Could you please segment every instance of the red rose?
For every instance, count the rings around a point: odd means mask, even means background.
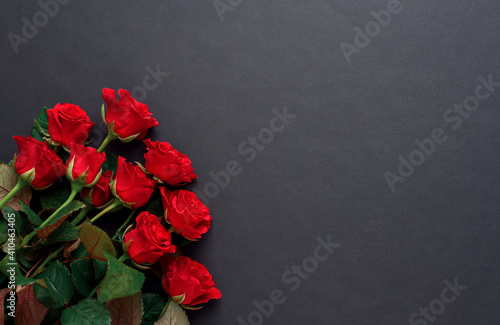
[[[183,305],[192,306],[207,302],[211,299],[217,299],[221,298],[221,292],[216,288],[211,276],[206,267],[188,257],[182,256],[175,258],[168,256],[161,260],[163,268],[162,284],[165,291],[171,296],[173,301]]]
[[[112,196],[110,188],[110,182],[112,175],[112,170],[106,170],[101,176],[93,188],[84,187],[80,193],[80,196],[95,207],[100,208],[104,206],[111,200]]]
[[[163,187],[160,188],[160,189],[163,206],[165,213],[165,220],[173,227],[175,232],[180,235],[189,240],[197,240],[201,238],[201,235],[207,232],[210,226],[212,218],[209,214],[209,210],[197,197],[194,193],[183,189],[172,191],[170,191]]]
[[[136,217],[136,227],[125,234],[124,239],[124,244],[132,240],[126,251],[131,258],[131,259],[138,264],[142,264],[146,263],[151,264],[155,263],[164,253],[174,253],[176,249],[176,246],[171,244],[171,233],[163,227],[159,222],[158,217],[145,210]]]
[[[71,104],[57,104],[54,108],[47,110],[48,118],[48,131],[53,141],[57,144],[61,144],[64,146],[69,147],[70,143],[74,142],[79,144],[83,144],[87,140],[89,132],[90,132],[94,124],[83,110],[79,106]]]
[[[113,123],[112,128],[112,132],[117,135],[120,140],[124,142],[129,142],[135,139],[140,140],[144,138],[150,128],[158,125],[158,122],[154,119],[149,111],[148,106],[135,100],[127,90],[119,89],[118,93],[120,97],[118,101],[117,100],[116,92],[113,90],[105,87],[103,90],[102,96],[107,105],[107,111],[105,117],[106,124],[109,125]]]
[[[59,177],[63,176],[65,174],[66,168],[63,162],[51,148],[45,142],[41,142],[31,137],[13,136],[14,139],[18,145],[19,150],[19,154],[14,157],[14,168],[19,175],[35,189],[45,189],[57,181]]]
[[[115,177],[111,184],[111,190],[114,196],[115,196],[126,206],[133,209],[143,206],[147,203],[155,188],[156,184],[152,179],[148,178],[141,168],[131,163],[126,162],[125,158],[118,156],[118,165]]]
[[[191,182],[191,179],[196,179],[197,175],[193,171],[190,160],[186,155],[181,153],[176,150],[167,142],[151,142],[149,138],[143,141],[147,147],[147,152],[144,156],[146,160],[145,166],[146,170],[152,174],[157,178],[171,185],[179,185],[183,183]]]
[[[72,142],[69,147],[71,152],[70,158],[67,163],[67,170],[66,175],[70,181],[77,181],[86,187],[93,187],[99,179],[101,175],[101,166],[106,161],[106,157],[105,153],[99,153],[95,148],[89,147]]]

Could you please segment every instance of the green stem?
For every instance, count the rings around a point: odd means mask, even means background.
[[[137,210],[138,209],[134,209],[129,215],[127,218],[118,229],[115,234],[112,238],[112,240],[116,240],[116,239],[119,235],[118,233],[124,229],[128,224],[131,219]]]
[[[0,211],[4,206],[4,205],[10,201],[20,190],[29,185],[29,184],[20,177],[19,177],[17,182],[16,184],[4,198],[0,203]]]
[[[106,137],[103,141],[99,148],[97,150],[99,153],[103,151],[108,144],[113,140],[117,139],[117,136],[113,134],[114,133],[109,130],[108,129],[108,133]]]
[[[83,187],[82,185],[76,182],[72,182],[71,185],[71,192],[67,200],[53,213],[39,226],[32,232],[25,237],[23,241],[18,247],[18,249],[28,244],[31,239],[36,235],[36,231],[41,229],[48,225],[61,210],[73,201],[76,196],[80,191]]]
[[[90,297],[94,296],[94,295],[96,292],[99,286],[97,284],[95,287],[91,292],[88,297],[90,298]]]
[[[171,297],[168,297],[168,298],[167,302],[160,315],[163,315],[166,311],[170,303],[172,303],[172,301]]]
[[[117,198],[115,198],[113,202],[94,217],[89,221],[92,223],[93,223],[99,219],[100,217],[109,212],[115,208],[121,205],[121,201]]]
[[[79,213],[71,223],[71,224],[76,225],[81,222],[82,219],[86,216],[89,211],[93,210],[93,207],[89,205],[86,204],[85,206]]]
[[[40,229],[44,227],[49,224],[52,219],[65,207],[73,201],[76,196],[81,190],[83,187],[82,185],[77,183],[78,182],[71,182],[71,191],[70,195],[66,201],[50,216],[38,227]]]
[[[57,250],[53,252],[49,255],[46,258],[37,268],[36,270],[29,278],[34,277],[43,272],[43,268],[64,249],[64,246],[62,246],[57,249]]]
[[[124,253],[119,259],[120,262],[123,262],[129,258],[128,254],[126,253]]]

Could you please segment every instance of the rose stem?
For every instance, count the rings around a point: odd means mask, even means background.
[[[85,206],[79,213],[71,223],[71,224],[76,225],[86,216],[89,211],[93,210],[93,207],[89,205],[86,204]]]
[[[137,210],[138,209],[134,209],[123,223],[118,229],[115,234],[112,238],[112,240],[115,240],[117,236],[118,238],[118,233],[124,228],[126,227],[128,223],[131,219]]]
[[[25,237],[23,241],[18,247],[19,248],[23,247],[25,245],[36,235],[36,231],[41,229],[48,225],[53,218],[65,207],[73,201],[76,196],[80,191],[83,187],[82,185],[77,183],[78,182],[72,182],[71,185],[71,192],[67,200],[54,212],[39,226],[33,231]]]
[[[91,298],[96,292],[99,286],[100,285],[96,285],[95,287],[91,292],[88,297]]]
[[[127,257],[129,257],[127,253],[124,253],[119,259],[120,262],[123,262],[129,258]]]
[[[108,133],[106,137],[103,141],[99,148],[96,150],[100,153],[102,152],[109,143],[110,142],[113,140],[117,139],[117,136],[115,135],[110,131],[108,131]]]
[[[57,249],[57,250],[53,252],[49,255],[46,258],[37,268],[36,271],[29,277],[33,277],[43,272],[43,268],[55,257],[64,249],[64,246],[62,246]]]
[[[17,182],[16,184],[4,198],[0,203],[0,211],[8,201],[11,199],[23,188],[29,184],[20,177],[19,177]]]
[[[113,202],[90,220],[91,223],[93,223],[99,219],[99,218],[113,209],[121,205],[121,201],[117,198],[115,198]]]

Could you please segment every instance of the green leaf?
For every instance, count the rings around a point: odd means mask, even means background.
[[[110,313],[111,318],[113,324],[133,325],[137,324],[141,324],[144,306],[141,300],[141,294],[139,291],[137,294],[131,295],[126,297],[118,298],[106,302],[106,307]]]
[[[72,272],[72,276],[73,282],[78,292],[87,297],[89,297],[96,284],[93,284],[94,280],[94,274],[93,259],[82,259],[80,260],[73,261],[70,265]]]
[[[141,295],[144,304],[144,308],[143,325],[153,325],[159,318],[168,300],[158,294],[150,293],[145,293]]]
[[[8,238],[8,225],[6,220],[2,219],[0,219],[0,244],[3,244]]]
[[[64,303],[57,301],[47,288],[42,286],[43,282],[42,284],[35,284],[34,287],[34,291],[36,299],[41,303],[48,308],[52,309],[55,308],[60,308],[64,306]]]
[[[79,210],[85,207],[84,203],[80,201],[73,201],[59,211],[47,225],[40,229],[37,229],[36,231],[39,238],[44,239],[46,238],[60,226],[64,221],[69,216],[74,212]]]
[[[42,253],[39,248],[26,248],[16,252],[17,254],[17,261],[24,267],[28,269],[32,268],[34,264],[40,260],[40,254]]]
[[[108,151],[106,151],[106,160],[102,166],[103,171],[107,170],[111,170],[112,172],[116,172],[117,169],[118,159],[117,155],[114,154]]]
[[[109,312],[104,305],[92,299],[84,299],[74,306],[67,308],[62,314],[61,321],[61,325],[107,325],[111,324],[111,320]]]
[[[62,312],[67,308],[63,307],[62,308],[54,309],[50,309],[44,319],[44,324],[56,324],[58,320],[60,320]]]
[[[18,263],[15,262],[15,257],[14,255],[14,260],[11,260],[11,255],[7,254],[0,262],[0,272],[3,273],[8,279],[11,275],[10,271],[13,267],[15,271],[15,275],[16,285],[22,286],[27,285],[31,283],[33,283],[37,280],[30,278],[26,278],[21,272]],[[12,264],[9,263],[14,263]]]
[[[74,289],[70,274],[67,268],[59,261],[54,261],[48,265],[50,266],[38,277],[45,281],[45,285],[35,284],[35,294],[37,299],[48,308],[58,308],[68,304],[74,293]]]
[[[100,260],[94,259],[93,261],[95,280],[99,280],[103,278],[105,276],[107,269],[108,263]]]
[[[158,197],[152,201],[147,205],[146,210],[155,215],[162,218],[163,220],[163,216],[165,212],[165,211],[163,208],[162,202],[160,197]]]
[[[13,167],[9,165],[5,164],[0,164],[0,201],[14,188],[18,181],[18,176]],[[27,204],[31,202],[32,194],[31,187],[26,186],[17,193],[6,205],[12,208],[17,211],[21,211],[21,206],[17,199],[19,199]]]
[[[40,196],[40,202],[43,209],[56,209],[60,207],[66,200],[69,197],[70,193],[69,189],[58,187],[52,187],[47,190],[43,191]]]
[[[18,275],[16,275],[16,285],[20,286],[24,286],[32,283],[36,283],[37,279],[27,278],[19,271]]]
[[[26,218],[18,212],[13,210],[11,207],[5,206],[2,210],[2,212],[4,219],[8,221],[9,217],[9,215],[14,215],[15,222],[14,223],[14,227],[17,231],[16,232],[17,235],[22,235],[24,234],[29,223],[28,222],[27,218]]]
[[[155,325],[189,325],[190,323],[186,314],[184,310],[175,302],[171,301],[166,311],[161,318],[161,319],[156,322]]]
[[[48,108],[47,107],[43,107],[37,118],[36,118],[32,128],[32,137],[40,141],[43,141],[43,137],[48,135],[48,116],[47,112]]]
[[[12,267],[15,267],[17,276],[19,269],[17,263],[16,254],[6,254],[4,258],[0,261],[0,272],[1,272],[8,277],[11,275],[10,270],[12,270]]]
[[[88,257],[88,253],[86,251],[84,246],[80,243],[75,250],[70,253],[71,257],[74,259],[78,259]]]
[[[145,279],[144,274],[127,266],[111,255],[105,252],[106,257],[108,261],[108,269],[106,275],[102,281],[100,287],[98,301],[103,302],[118,298],[129,296],[140,292]]]
[[[72,224],[67,221],[63,221],[63,223],[56,229],[52,233],[52,234],[42,242],[43,245],[47,245],[58,242],[65,242],[75,240],[79,238],[79,228]]]
[[[22,210],[27,216],[29,221],[36,226],[42,225],[43,221],[27,204],[26,205],[23,201],[19,200],[20,205],[21,203]]]
[[[25,269],[28,268],[26,269],[31,269],[32,266],[33,268],[33,264],[29,262],[24,258],[18,258],[20,263]]]
[[[116,256],[116,251],[114,246],[112,242],[107,233],[95,226],[89,224],[81,225],[79,232],[79,236],[86,250],[91,257],[105,261],[108,259],[105,256],[105,252],[110,253],[113,257]]]

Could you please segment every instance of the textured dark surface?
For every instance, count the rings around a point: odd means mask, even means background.
[[[219,16],[212,1],[94,1],[60,3],[58,12],[45,23],[41,14],[37,33],[18,46],[16,53],[8,37],[9,32],[22,36],[22,27],[43,9],[36,1],[3,1],[0,7],[1,55],[0,110],[1,160],[10,160],[17,149],[11,137],[15,134],[29,135],[32,121],[41,107],[67,101],[82,106],[102,131],[99,114],[102,87],[133,89],[141,85],[149,70],[159,68],[163,73],[142,97],[161,125],[149,134],[156,139],[165,140],[189,156],[200,179],[192,188],[215,190],[210,174],[225,170],[228,162],[235,160],[241,169],[216,196],[210,192],[208,206],[214,219],[211,231],[199,242],[192,244],[186,253],[209,268],[224,298],[189,314],[192,324],[238,324],[238,316],[251,324],[261,324],[254,301],[260,302],[281,291],[280,303],[262,317],[264,324],[455,324],[500,324],[499,230],[500,162],[500,87],[494,85],[490,97],[479,101],[479,109],[462,114],[446,112],[475,94],[479,76],[500,80],[500,4],[496,1],[445,0],[391,1],[229,1],[233,6]],[[443,140],[415,171],[391,190],[383,174],[388,171],[398,175],[399,155],[407,158],[417,147],[415,140],[430,139],[435,128]],[[356,28],[376,28],[372,14],[388,8],[396,12],[369,44],[346,59],[340,43],[355,45]],[[318,237],[328,239],[340,245],[301,280],[293,272],[295,264],[313,268]],[[444,303],[441,295],[446,281],[455,282],[467,287],[452,302]],[[127,158],[142,160],[143,145],[139,142],[128,145],[111,144],[110,151],[128,150]],[[294,116],[284,128],[274,116],[285,109]],[[247,138],[259,135],[269,143],[252,150]],[[444,300],[451,301],[455,294],[446,290]],[[101,132],[94,131],[96,144],[102,140]],[[427,321],[421,308],[431,308]],[[478,96],[486,96],[488,88],[481,88]],[[270,123],[280,132],[268,132]]]

